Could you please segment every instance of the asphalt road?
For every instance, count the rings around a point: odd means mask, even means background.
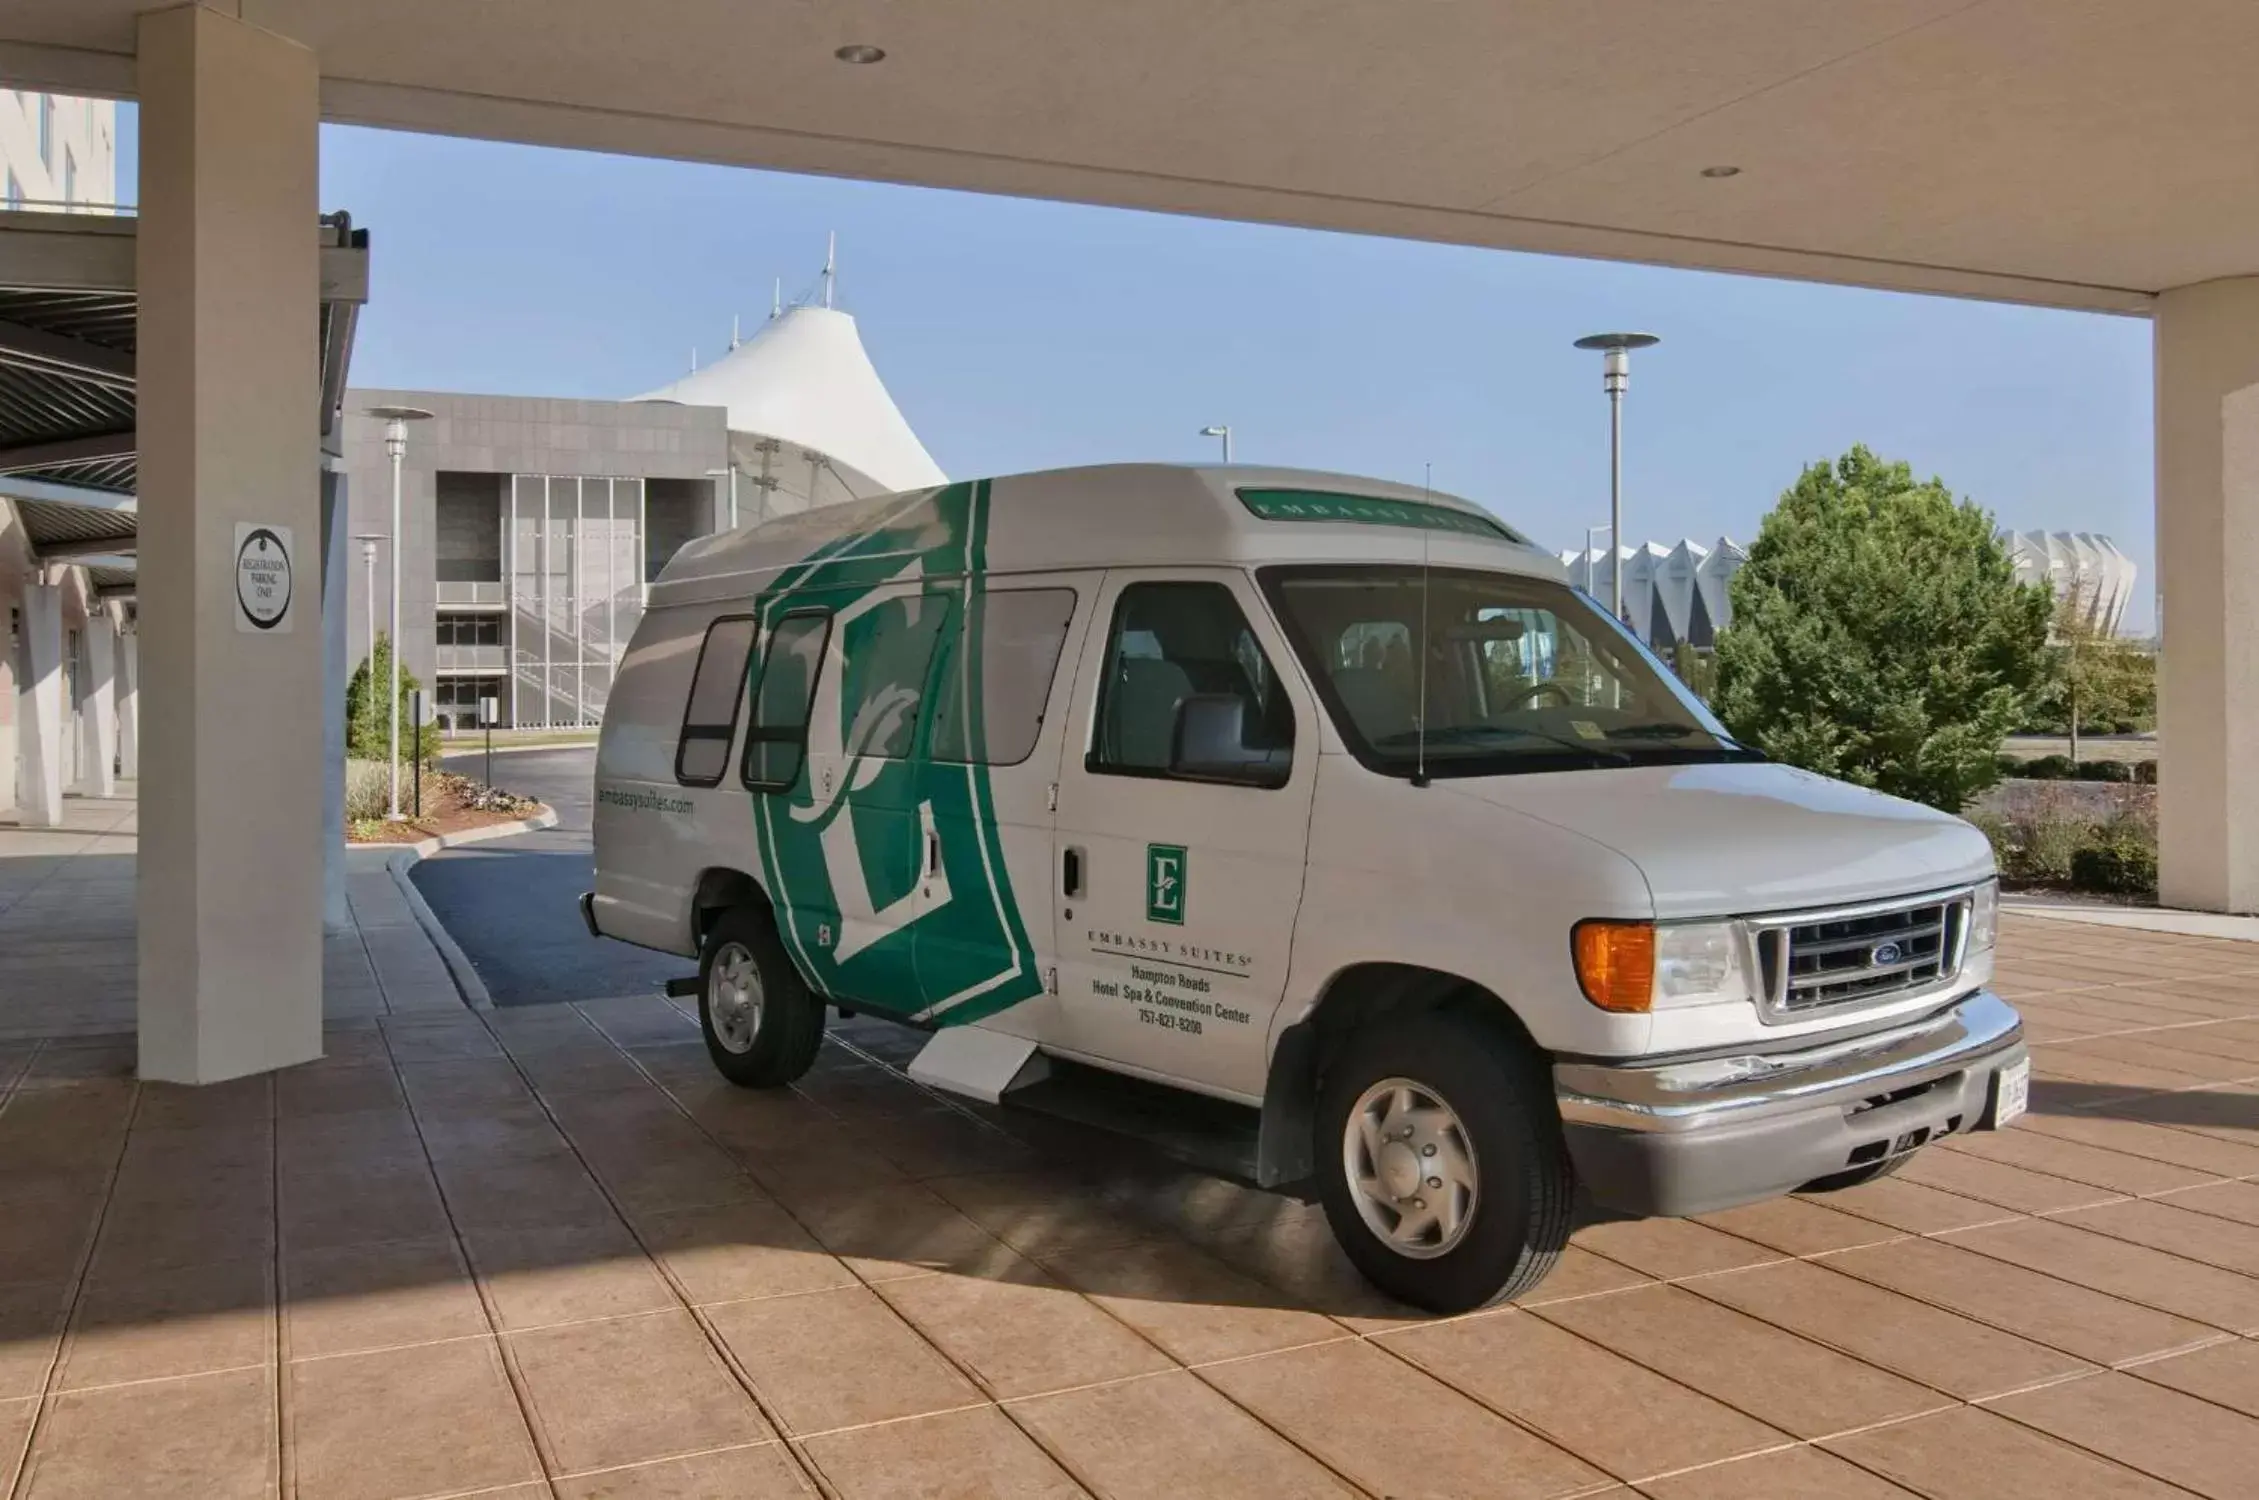
[[[497,1005],[521,1005],[654,993],[667,979],[692,972],[691,961],[589,936],[577,909],[578,896],[592,886],[590,827],[594,749],[584,746],[495,755],[494,781],[507,790],[536,798],[558,811],[559,823],[552,829],[443,852],[412,867],[411,877],[431,908],[470,959]],[[475,752],[445,757],[445,768],[483,780],[485,757]]]

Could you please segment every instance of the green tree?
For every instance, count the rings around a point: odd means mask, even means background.
[[[1916,482],[1907,463],[1884,461],[1860,445],[1836,461],[1809,466],[1767,517],[1732,585],[1732,626],[1718,638],[1715,708],[1733,734],[1788,763],[1954,811],[1998,778],[1997,755],[2004,736],[2023,719],[2046,674],[2049,597],[2045,587],[2019,585],[1989,514],[1970,501],[1957,501],[1941,481]]]
[[[2028,726],[2041,732],[2069,734],[2073,763],[2078,760],[2081,731],[2109,733],[2128,725],[2142,729],[2154,725],[2156,687],[2154,654],[2134,643],[2119,638],[2085,618],[2075,594],[2068,591],[2055,600],[2050,638],[2049,671],[2030,713]]]
[[[384,762],[389,754],[390,719],[385,710],[384,684],[390,679],[392,650],[387,633],[378,632],[371,653],[357,668],[348,687],[346,714],[347,758]],[[403,667],[400,680],[401,752],[403,765],[409,763],[418,750],[411,733],[408,694],[421,686],[413,673]],[[428,764],[436,763],[442,748],[440,732],[428,713],[421,737],[421,758]]]

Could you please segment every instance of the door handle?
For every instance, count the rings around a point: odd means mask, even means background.
[[[1082,875],[1083,853],[1078,847],[1068,847],[1062,853],[1062,893],[1069,898],[1079,898],[1082,893]]]
[[[940,842],[937,829],[929,828],[926,833],[926,846],[925,873],[929,878],[939,872]]]

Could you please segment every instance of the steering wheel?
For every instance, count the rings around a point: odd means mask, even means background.
[[[1566,689],[1556,681],[1548,680],[1529,685],[1511,694],[1507,702],[1495,711],[1503,712],[1534,705],[1534,700],[1547,693],[1553,694],[1561,708],[1574,707],[1574,701]]]

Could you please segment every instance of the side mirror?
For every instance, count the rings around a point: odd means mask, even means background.
[[[1200,693],[1182,698],[1176,708],[1169,772],[1185,779],[1275,788],[1286,783],[1290,770],[1290,751],[1255,747],[1245,744],[1245,699],[1231,693]]]

